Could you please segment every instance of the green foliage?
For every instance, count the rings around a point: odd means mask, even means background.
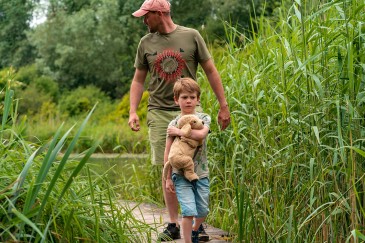
[[[185,0],[171,0],[171,12],[172,18],[174,22],[180,25],[187,26],[194,28],[199,29],[206,24],[207,18],[211,16],[212,0],[205,1]]]
[[[42,75],[35,64],[24,66],[17,70],[15,78],[18,81],[23,83],[27,85],[32,85],[41,92],[47,93],[48,94],[52,97],[53,101],[57,101],[59,97],[59,88],[57,83],[52,77],[48,76]]]
[[[22,115],[35,115],[41,112],[41,109],[44,103],[50,103],[52,102],[52,98],[49,93],[44,92],[43,90],[39,90],[38,87],[34,84],[30,84],[32,85],[28,85],[26,89],[19,90],[16,94],[16,97],[20,100],[18,112]]]
[[[129,41],[130,36],[135,36],[138,32],[138,28],[131,32],[128,26],[131,21],[122,16],[119,11],[120,7],[117,0],[104,0],[100,1],[92,1],[88,4],[82,4],[77,7],[72,3],[64,3],[68,7],[77,9],[72,10],[72,14],[62,11],[56,11],[49,17],[49,21],[38,27],[30,36],[31,41],[36,47],[40,55],[39,63],[44,73],[50,71],[54,74],[61,89],[70,89],[91,84],[99,88],[113,98],[120,97],[127,92],[131,78],[133,74],[133,64],[136,45],[136,40]],[[142,24],[139,29],[145,28]],[[127,17],[131,18],[129,12]]]
[[[95,86],[90,85],[85,87],[80,87],[76,89],[69,92],[61,97],[60,104],[60,111],[71,116],[77,116],[85,113],[91,110],[91,109],[96,103],[109,102],[109,98],[101,91]]]
[[[275,9],[285,3],[284,1],[268,0],[255,0],[253,1],[249,0],[245,1],[239,0],[232,0],[228,1],[220,0],[211,0],[210,3],[211,14],[207,15],[204,22],[204,28],[200,31],[204,32],[204,36],[209,42],[223,44],[230,41],[226,35],[225,24],[234,27],[244,34],[244,35],[251,36],[252,32],[256,32],[257,29],[256,16],[264,16],[268,17],[272,16]]]
[[[23,84],[15,89],[16,93],[16,98],[23,101],[19,103],[18,111],[22,115],[35,115],[40,113],[43,105],[58,102],[59,94],[59,89],[57,84],[51,77],[47,76],[41,76],[37,69],[35,65],[30,65],[20,68],[16,73],[14,79]]]
[[[13,65],[17,67],[30,63],[33,59],[34,55],[26,36],[26,30],[30,29],[28,24],[32,16],[33,5],[33,1],[17,0],[0,0],[0,5],[0,69]]]
[[[19,68],[16,73],[15,80],[19,81],[27,85],[28,85],[33,81],[37,79],[40,75],[35,64],[30,65],[24,66]]]
[[[116,118],[120,117],[121,118],[128,119],[129,117],[130,103],[130,93],[126,93],[128,94],[124,95],[121,101],[117,106],[115,113],[112,115]],[[137,113],[138,116],[141,121],[144,121],[147,115],[147,110],[148,100],[149,96],[148,91],[144,91],[138,108]]]

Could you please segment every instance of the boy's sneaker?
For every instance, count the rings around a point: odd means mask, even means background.
[[[165,228],[163,232],[159,234],[158,239],[158,240],[163,241],[169,241],[177,239],[181,239],[180,230],[180,228],[176,226],[176,223],[168,223],[167,227]]]
[[[210,240],[209,237],[209,236],[205,231],[204,226],[203,228],[203,224],[201,224],[198,229],[199,236],[198,237],[199,241],[203,241],[206,242]]]
[[[199,243],[199,231],[192,231],[192,243]]]

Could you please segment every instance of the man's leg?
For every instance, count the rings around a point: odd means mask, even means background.
[[[147,121],[149,129],[149,139],[151,147],[152,159],[152,164],[157,165],[164,165],[164,153],[166,141],[166,135],[167,127],[171,120],[173,120],[180,112],[165,111],[157,110],[150,110],[147,115]],[[181,238],[180,233],[180,229],[178,219],[178,204],[175,192],[173,193],[167,192],[165,188],[165,182],[163,178],[161,178],[165,204],[168,210],[170,222],[158,238],[162,241]]]
[[[179,226],[178,217],[178,201],[176,195],[176,193],[172,193],[166,190],[166,182],[162,177],[162,184],[164,196],[165,203],[169,214],[171,224],[172,223],[176,223],[176,226]]]

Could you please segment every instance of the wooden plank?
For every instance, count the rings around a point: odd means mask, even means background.
[[[133,213],[136,218],[148,224],[152,227],[156,229],[156,232],[162,232],[166,224],[169,220],[168,214],[166,208],[161,208],[154,204],[148,203],[139,203],[127,201],[121,201],[120,203],[124,206],[126,206],[131,209],[133,209]],[[204,223],[206,225],[205,232],[209,235],[211,243],[232,242],[230,237],[229,237],[227,232],[223,230]],[[183,238],[175,241],[169,241],[170,243],[173,242],[180,243],[184,242]],[[156,233],[153,237],[153,242],[158,242]],[[181,222],[181,216],[179,220]]]

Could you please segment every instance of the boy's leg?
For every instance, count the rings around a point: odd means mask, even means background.
[[[205,220],[206,217],[202,217],[200,218],[194,218],[194,226],[193,224],[192,228],[194,231],[198,231],[198,230],[200,226]]]
[[[209,179],[207,176],[206,178],[202,178],[195,182],[194,181],[194,185],[196,189],[195,192],[195,196],[197,208],[197,215],[195,219],[194,218],[194,223],[193,230],[199,232],[199,241],[203,241],[205,242],[210,240],[208,235],[205,231],[202,224],[204,221],[209,212],[209,204],[210,184]]]
[[[191,242],[192,234],[192,226],[193,216],[184,216],[182,220],[182,224],[183,234],[184,242],[186,243]]]
[[[188,180],[182,175],[177,174],[173,174],[172,178],[175,188],[176,193],[181,210],[181,213],[183,218],[182,222],[182,226],[183,234],[185,242],[191,242],[192,234],[192,225],[193,215],[197,215],[197,211],[195,199],[195,192],[194,194],[195,189],[192,182]],[[197,242],[197,238],[195,242]]]

